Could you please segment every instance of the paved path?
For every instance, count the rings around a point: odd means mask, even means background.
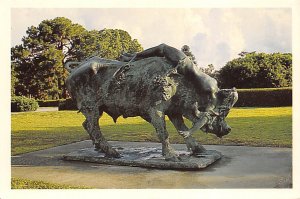
[[[38,107],[36,111],[28,111],[31,112],[43,112],[54,111],[58,111],[58,107]],[[11,114],[19,114],[26,113],[28,112],[11,112]]]
[[[54,111],[58,111],[58,107],[40,107],[35,111],[39,112],[43,112]]]
[[[223,153],[224,157],[206,169],[199,171],[185,171],[163,170],[107,165],[103,165],[94,163],[72,162],[64,161],[60,158],[65,154],[80,149],[92,147],[91,141],[80,142],[12,157],[12,176],[15,177],[72,185],[80,185],[97,188],[287,188],[291,187],[292,151],[290,148],[252,147],[236,146],[228,146],[212,145],[204,146],[208,149],[214,149]],[[160,147],[159,143],[133,142],[110,142],[115,146],[125,147],[128,146],[140,147],[144,146],[155,147]],[[184,150],[186,145],[178,144],[173,144],[174,148],[178,150]]]

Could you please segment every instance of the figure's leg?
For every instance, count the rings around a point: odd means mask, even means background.
[[[169,142],[169,135],[166,129],[165,119],[165,115],[162,112],[155,109],[151,109],[149,112],[149,118],[146,120],[149,122],[153,125],[155,129],[159,139],[162,144],[162,154],[168,162],[169,161],[179,161],[179,159],[174,150],[171,146]]]
[[[205,152],[206,150],[204,147],[191,136],[187,136],[189,137],[184,137],[184,139],[186,143],[187,148],[192,151],[192,154],[197,154]],[[169,118],[170,120],[173,124],[177,130],[179,132],[184,131],[188,131],[188,127],[184,124],[184,121],[181,115],[170,115]]]
[[[128,62],[132,60],[132,59],[135,55],[136,54],[131,55],[129,54],[124,54],[120,55],[120,57],[118,59],[119,61]]]
[[[160,45],[153,47],[138,53],[134,56],[130,62],[133,61],[145,58],[152,57],[164,57],[168,60],[175,66],[178,64],[179,60],[180,60],[186,57],[186,56],[184,53],[177,49],[172,47],[165,44],[160,44]]]
[[[81,111],[87,119],[83,122],[83,126],[90,136],[96,149],[98,149],[102,151],[109,157],[116,157],[116,158],[120,157],[120,154],[114,149],[112,147],[106,140],[102,134],[100,130],[99,121],[100,116],[101,118],[102,113],[96,108],[91,109],[82,107]]]
[[[131,58],[137,53],[130,53],[126,52],[121,55],[124,55],[128,57],[132,57]]]

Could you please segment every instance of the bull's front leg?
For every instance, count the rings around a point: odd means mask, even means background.
[[[99,118],[100,118],[102,114],[103,113],[99,111],[98,107],[92,107],[82,106],[81,111],[86,118],[87,119],[83,122],[83,126],[90,136],[96,149],[101,151],[104,152],[107,157],[112,157],[119,158],[120,154],[114,149],[112,147],[106,140],[102,134],[100,129],[99,122]]]
[[[206,149],[190,135],[185,137],[184,138],[184,139],[186,143],[187,148],[192,151],[192,154],[198,154],[202,153],[206,151]],[[170,120],[173,124],[179,133],[182,132],[188,131],[188,127],[185,124],[183,119],[181,115],[170,115],[168,116]]]
[[[175,152],[175,151],[171,146],[169,140],[169,135],[166,129],[165,116],[163,112],[155,109],[151,109],[149,112],[150,119],[149,122],[153,125],[155,129],[159,139],[162,144],[162,154],[165,158],[165,160],[170,161],[179,161],[180,159]]]

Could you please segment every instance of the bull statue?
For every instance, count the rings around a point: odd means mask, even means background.
[[[191,60],[180,51],[165,44],[157,46],[133,55],[127,54],[122,56],[121,61],[105,59],[97,57],[92,57],[80,62],[68,62],[65,66],[70,73],[66,81],[67,88],[71,96],[76,103],[79,110],[84,115],[86,119],[83,123],[83,127],[88,133],[96,149],[104,152],[107,157],[117,158],[121,157],[118,151],[111,146],[104,137],[101,132],[99,122],[101,115],[105,112],[113,118],[115,123],[120,115],[125,118],[139,116],[154,126],[159,139],[162,144],[162,154],[167,161],[180,161],[179,157],[171,146],[169,141],[169,137],[166,127],[165,115],[168,117],[184,140],[188,149],[192,155],[198,155],[207,151],[204,147],[192,137],[192,134],[199,129],[207,133],[212,133],[219,137],[221,137],[229,133],[231,129],[224,120],[230,109],[235,103],[238,97],[236,89],[218,89],[216,80],[203,73],[193,64]],[[184,124],[183,116],[194,124],[190,129]]]

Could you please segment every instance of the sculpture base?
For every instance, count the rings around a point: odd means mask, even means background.
[[[78,161],[89,162],[112,165],[127,166],[140,167],[161,169],[184,170],[199,170],[205,168],[213,163],[222,157],[222,155],[220,152],[213,150],[208,150],[204,153],[200,154],[196,156],[191,156],[188,152],[182,151],[177,151],[177,153],[182,160],[177,162],[170,161],[166,161],[161,154],[161,149],[153,148],[142,147],[136,148],[122,148],[120,147],[116,149],[121,154],[122,158],[111,158],[105,157],[104,153],[97,151],[93,148],[87,148],[76,151],[63,156],[64,160]]]

